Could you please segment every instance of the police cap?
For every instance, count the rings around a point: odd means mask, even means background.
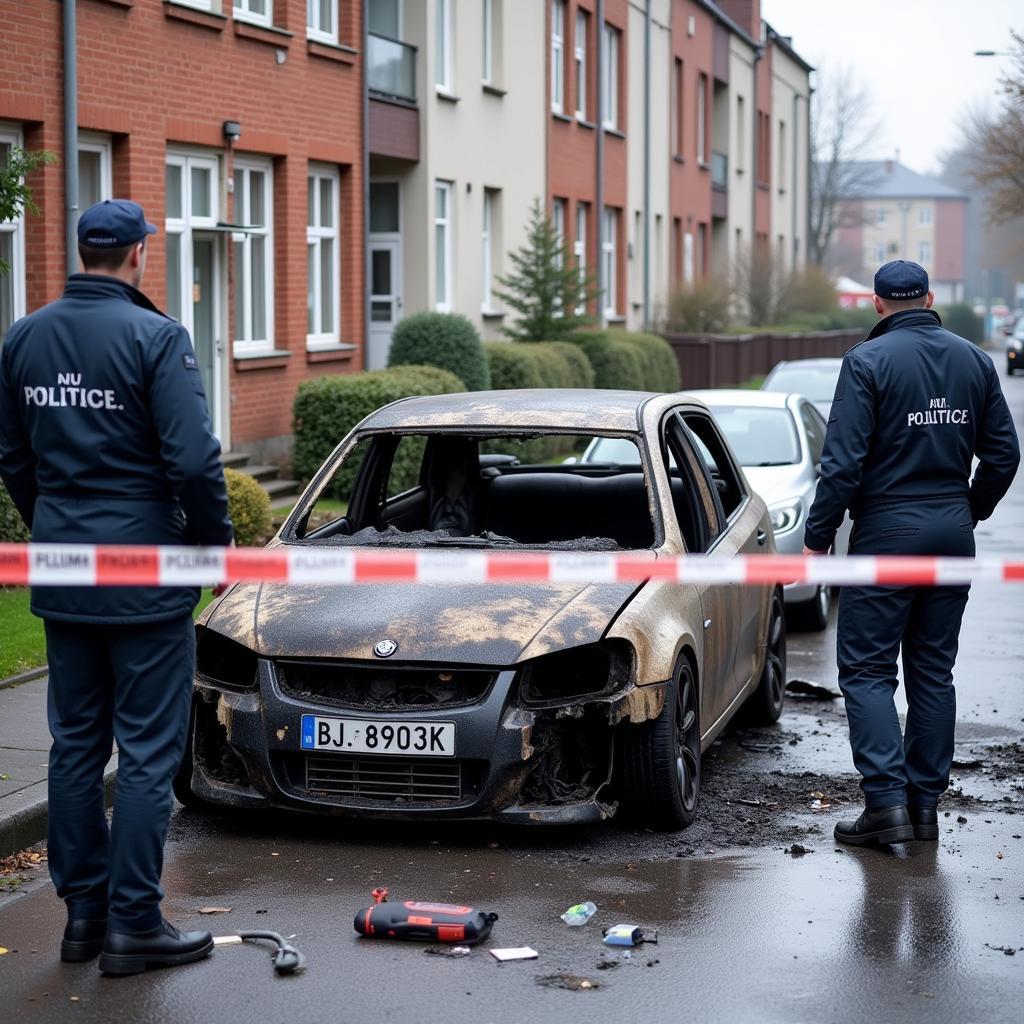
[[[874,293],[881,298],[892,300],[907,300],[921,298],[927,295],[929,290],[929,278],[924,268],[915,262],[903,260],[893,260],[883,265],[874,275]]]
[[[142,207],[138,203],[125,199],[108,199],[91,206],[81,214],[77,227],[79,244],[89,248],[106,249],[119,248],[134,244],[149,234],[155,234],[158,228],[146,221]]]

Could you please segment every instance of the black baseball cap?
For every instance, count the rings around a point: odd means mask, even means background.
[[[157,227],[146,221],[142,207],[138,203],[125,199],[108,199],[90,206],[80,216],[77,229],[79,243],[87,248],[112,249],[132,245],[147,236],[157,232]]]
[[[907,300],[921,298],[929,293],[929,278],[924,268],[915,262],[903,260],[893,260],[880,267],[874,277],[874,291],[880,298],[894,300]]]

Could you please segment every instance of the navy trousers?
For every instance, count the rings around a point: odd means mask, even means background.
[[[171,620],[141,625],[91,625],[45,620],[49,667],[48,718],[53,741],[49,762],[49,868],[58,894],[66,903],[70,919],[107,918],[110,930],[140,933],[159,927],[164,842],[173,801],[172,780],[183,756],[194,672],[195,640],[193,619],[188,615]],[[104,807],[103,772],[115,739],[118,747],[118,767],[112,827],[108,828]]]
[[[936,587],[842,587],[838,616],[837,649],[840,687],[845,697],[854,763],[861,775],[866,806],[872,810],[908,803],[933,808],[948,785],[953,754],[956,705],[952,671],[957,653],[960,627],[969,592],[969,586]],[[975,551],[971,513],[965,500],[908,502],[875,510],[856,518],[850,553],[973,556]],[[897,686],[897,657],[901,652],[908,710],[905,732],[901,732],[893,697]]]

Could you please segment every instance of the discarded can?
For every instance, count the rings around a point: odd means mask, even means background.
[[[630,924],[620,924],[603,929],[603,943],[612,946],[635,946],[641,943],[658,943],[658,932],[653,929],[644,929],[638,926]]]
[[[381,902],[357,913],[354,920],[354,928],[359,934],[370,937],[416,941],[445,942],[472,945],[487,937],[498,917],[497,913],[481,912],[469,907],[435,903],[407,901],[401,903]]]
[[[597,905],[589,901],[571,907],[559,917],[568,925],[572,927],[585,925],[597,911]]]

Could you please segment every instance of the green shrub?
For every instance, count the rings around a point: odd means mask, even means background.
[[[570,371],[568,387],[582,389],[589,389],[595,387],[595,374],[594,369],[586,355],[580,346],[570,342],[556,341],[552,342],[539,343],[545,347],[557,353],[568,362]]]
[[[779,319],[786,323],[792,322],[792,314],[833,314],[838,308],[837,292],[834,279],[820,267],[808,266],[803,269],[792,273],[788,278],[779,301],[777,313]]]
[[[489,365],[492,387],[497,390],[532,388],[542,388],[549,385],[544,377],[542,360],[537,357],[537,345],[512,342],[484,342],[483,347]]]
[[[939,310],[944,326],[947,330],[976,344],[980,344],[984,339],[984,319],[975,313],[970,305],[965,303],[956,303]]]
[[[614,341],[619,340],[634,346],[640,352],[644,367],[644,390],[659,392],[672,392],[680,390],[681,380],[679,365],[673,349],[665,339],[657,335],[640,332],[630,332],[611,330],[608,337]]]
[[[0,481],[0,543],[24,543],[30,540],[30,531],[22,519],[9,494],[5,485]]]
[[[449,371],[459,378],[469,391],[486,390],[491,386],[488,366],[476,327],[462,315],[429,311],[417,313],[400,321],[394,330],[389,358],[389,367],[404,365],[429,365]]]
[[[729,281],[710,275],[698,280],[674,294],[670,299],[667,321],[668,330],[683,333],[722,333],[730,323],[732,296]]]
[[[612,338],[605,332],[589,332],[576,335],[573,341],[580,346],[592,365],[595,375],[595,387],[599,389],[634,390],[645,390],[645,363],[639,347],[617,338]]]
[[[312,477],[343,438],[364,418],[381,407],[402,398],[417,395],[434,395],[466,391],[463,382],[452,373],[433,366],[405,365],[356,375],[322,377],[300,383],[293,407],[294,452],[293,467],[296,477],[305,482]],[[340,473],[330,490],[331,496],[347,497],[355,467],[349,467]],[[392,470],[394,478],[408,479],[411,470],[397,458]],[[407,462],[413,461],[414,453],[411,449]]]
[[[529,347],[538,363],[547,388],[569,389],[573,387],[573,366],[559,348],[554,347],[555,343],[532,343]]]
[[[256,546],[265,544],[272,534],[272,515],[269,495],[252,476],[229,468],[225,468],[225,479],[227,490],[229,514],[233,524],[235,541],[238,546]]]

